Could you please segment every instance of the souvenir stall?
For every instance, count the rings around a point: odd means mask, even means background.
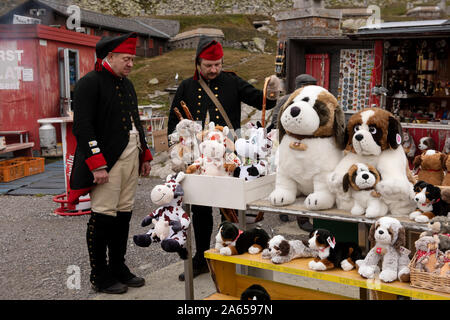
[[[450,101],[450,22],[446,20],[429,20],[427,21],[395,22],[382,24],[376,29],[361,28],[358,33],[349,37],[356,40],[374,41],[382,46],[382,77],[375,84],[381,95],[380,106],[392,112],[400,120],[405,133],[405,150],[413,168],[412,162],[415,156],[419,155],[423,150],[434,149],[448,154],[450,145],[449,107]]]
[[[311,17],[297,13],[301,21],[294,24],[290,16],[281,21],[280,44],[276,59],[276,70],[280,76],[285,72],[289,92],[293,90],[294,78],[299,74],[310,72],[326,90],[313,86],[305,87],[292,102],[280,109],[282,130],[271,152],[278,148],[279,156],[275,168],[249,181],[240,179],[242,170],[235,171],[232,178],[226,172],[230,165],[240,168],[248,162],[235,162],[222,147],[221,172],[208,161],[187,161],[188,151],[195,152],[195,135],[203,130],[200,150],[208,150],[208,146],[226,142],[227,132],[211,127],[196,130],[183,119],[177,124],[176,149],[171,155],[172,163],[175,159],[184,173],[181,183],[187,212],[192,204],[231,208],[238,211],[239,225],[226,221],[217,232],[214,247],[204,253],[217,292],[207,299],[348,299],[349,295],[310,289],[281,281],[273,272],[294,275],[298,277],[338,283],[359,290],[354,299],[395,299],[399,296],[420,299],[450,299],[449,241],[450,227],[446,214],[450,207],[450,191],[442,191],[439,201],[424,191],[425,185],[418,185],[414,177],[408,174],[403,152],[402,125],[414,122],[403,118],[421,100],[448,99],[441,82],[448,82],[443,58],[438,68],[429,66],[430,54],[423,54],[424,43],[412,54],[409,45],[387,45],[385,41],[406,38],[436,39],[443,36],[448,28],[447,22],[407,23],[394,24],[396,32],[389,36],[391,24],[383,24],[377,29],[361,29],[356,35],[324,34],[313,28],[316,33],[309,36],[294,34],[301,23],[307,23]],[[262,224],[260,229],[245,225],[247,211],[255,211],[313,218],[315,231],[308,236],[308,240],[298,238],[286,239],[280,234],[269,234]],[[192,265],[188,259],[185,263],[186,299],[193,299]],[[445,103],[440,103],[433,116],[444,118]],[[420,99],[411,99],[412,82],[418,84],[416,95],[422,94]],[[409,102],[402,113],[393,107],[398,98],[402,104]],[[333,25],[335,18],[319,12],[317,14]],[[362,116],[359,112],[366,107],[374,107]],[[415,70],[405,65],[417,60]],[[257,141],[251,134],[247,141]],[[235,144],[239,156],[239,139]],[[412,191],[417,193],[415,199],[411,199]],[[190,254],[190,245],[187,239],[186,245]],[[394,66],[395,61],[405,66]],[[269,271],[261,276],[260,270]],[[293,119],[302,114],[302,119]],[[250,164],[257,167],[257,161]]]

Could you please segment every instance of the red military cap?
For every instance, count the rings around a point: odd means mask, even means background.
[[[218,60],[222,58],[223,56],[223,50],[222,45],[218,42],[214,40],[209,43],[207,47],[203,49],[198,56],[198,58],[202,58],[208,60]]]
[[[107,56],[109,52],[120,53],[125,53],[135,55],[136,53],[137,33],[134,32],[123,35],[114,37],[102,37],[96,45],[96,49],[97,61],[95,66],[97,71],[101,71],[101,63],[103,59]]]
[[[210,60],[214,61],[223,58],[223,49],[221,44],[215,40],[210,37],[206,36],[202,36],[199,41],[197,48],[196,55],[196,66],[199,62],[199,58]],[[198,80],[198,72],[197,65],[194,76],[194,80]]]

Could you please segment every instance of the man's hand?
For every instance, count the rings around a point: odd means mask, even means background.
[[[151,166],[149,161],[146,161],[142,163],[140,169],[140,175],[144,177],[145,177],[149,175],[151,170]]]
[[[106,183],[109,181],[109,176],[107,171],[105,170],[107,169],[99,169],[101,170],[96,170],[92,172],[94,177],[94,181],[92,181],[98,185]]]
[[[269,81],[267,85],[267,99],[272,100],[277,100],[280,94],[281,88],[281,84],[280,79],[275,75],[273,75],[269,77]]]

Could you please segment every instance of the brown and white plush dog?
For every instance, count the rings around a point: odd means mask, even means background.
[[[377,169],[384,179],[377,184],[376,189],[381,195],[392,214],[407,215],[414,209],[415,205],[411,198],[414,180],[410,172],[407,159],[402,146],[402,129],[400,124],[391,113],[380,108],[366,108],[350,117],[347,124],[346,137],[346,154],[329,177],[329,186],[337,195],[337,205],[338,209],[350,210],[353,205],[351,198],[343,193],[342,186],[343,177],[354,163],[364,163],[372,165]]]
[[[277,235],[270,239],[268,243],[268,247],[262,251],[262,259],[271,259],[272,263],[279,264],[285,263],[297,258],[312,257],[317,257],[319,251],[309,248],[307,241],[306,243],[300,240],[289,240],[285,239],[282,235]]]
[[[299,89],[292,93],[285,104],[281,108],[278,119],[279,139],[280,143],[278,148],[279,156],[275,189],[270,196],[270,200],[273,205],[281,206],[293,203],[298,195],[302,194],[306,196],[305,203],[306,207],[311,210],[327,209],[333,207],[335,202],[335,196],[327,187],[327,177],[334,169],[341,159],[344,139],[345,116],[335,97],[325,89],[319,86],[310,85]]]
[[[445,154],[434,150],[427,150],[427,151],[415,157],[413,163],[415,169],[419,169],[418,174],[418,179],[437,186],[441,185],[444,178],[444,172]]]
[[[353,215],[364,215],[370,218],[382,216],[386,215],[388,211],[388,207],[380,197],[381,197],[379,193],[375,191],[376,184],[380,182],[381,177],[378,171],[373,166],[360,163],[358,163],[351,166],[348,172],[343,179],[343,190],[346,192],[350,190],[354,203],[351,213]]]
[[[428,150],[435,150],[436,148],[435,142],[434,141],[432,137],[421,137],[419,141],[418,148],[422,154]]]
[[[358,273],[365,278],[373,279],[380,270],[378,266],[381,261],[381,272],[379,275],[379,279],[385,282],[391,282],[397,279],[401,281],[409,281],[410,270],[408,266],[410,261],[409,256],[410,251],[402,246],[406,244],[405,229],[397,219],[390,217],[381,217],[371,226],[368,239],[371,243],[372,248],[367,255],[364,260],[359,260],[355,262],[359,266]]]

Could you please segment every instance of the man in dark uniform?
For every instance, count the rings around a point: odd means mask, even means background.
[[[182,112],[179,102],[184,101],[195,121],[202,121],[203,128],[207,119],[219,125],[226,126],[227,124],[219,109],[209,97],[199,82],[200,76],[204,80],[214,95],[220,102],[229,118],[234,130],[240,129],[241,119],[241,101],[260,110],[262,110],[263,92],[257,89],[232,72],[222,71],[223,57],[223,49],[220,43],[208,37],[201,37],[197,49],[195,61],[196,70],[194,76],[183,81],[178,88],[173,101],[169,116],[168,129],[168,134],[173,132],[178,121],[174,110],[175,106]],[[204,251],[209,250],[213,224],[212,207],[192,205],[192,220],[195,239],[196,253],[193,259],[193,277],[209,271],[204,256]],[[267,92],[267,102],[266,109],[274,108],[280,91],[278,78],[271,76]],[[184,281],[184,272],[179,277],[179,281]],[[183,115],[186,119],[188,115]]]
[[[317,85],[317,80],[309,74],[299,74],[295,79],[295,90],[310,85]],[[279,112],[281,108],[285,103],[289,99],[290,93],[279,98],[273,112],[272,117],[272,124],[276,130],[277,129]],[[313,226],[310,222],[308,217],[297,217],[297,223],[300,228],[305,231],[310,232],[313,230]],[[289,221],[289,216],[285,214],[280,214],[279,217],[283,222]]]
[[[150,161],[152,157],[147,145],[143,128],[140,122],[136,94],[132,83],[127,77],[132,68],[136,50],[136,33],[131,33],[122,36],[114,37],[103,37],[96,45],[97,61],[95,71],[91,71],[77,82],[74,92],[74,110],[73,133],[77,141],[77,146],[70,181],[69,203],[77,203],[79,197],[89,192],[91,201],[91,215],[86,233],[91,269],[90,280],[95,291],[110,293],[125,293],[128,287],[139,287],[145,285],[145,280],[132,274],[125,264],[125,260],[130,222],[139,174],[146,177],[150,172]],[[108,251],[108,264],[105,258]]]

